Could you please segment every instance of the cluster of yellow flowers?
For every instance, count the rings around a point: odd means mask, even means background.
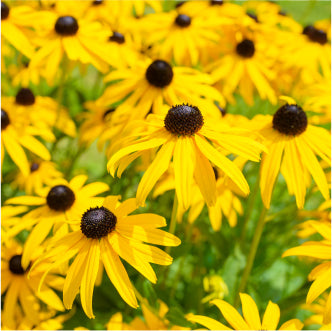
[[[92,306],[94,288],[102,284],[104,270],[122,299],[132,308],[142,307],[144,321],[137,316],[129,323],[121,311],[111,311],[106,329],[191,329],[186,325],[176,325],[167,319],[168,305],[159,298],[155,307],[139,293],[127,269],[128,263],[153,284],[158,279],[150,263],[166,266],[171,265],[170,247],[181,245],[180,237],[193,242],[194,224],[206,206],[212,230],[218,233],[222,231],[222,217],[226,218],[231,228],[235,228],[241,218],[242,234],[246,231],[260,189],[262,208],[233,307],[227,300],[227,286],[219,276],[204,279],[211,291],[206,300],[217,306],[225,319],[221,322],[189,310],[184,317],[193,328],[197,323],[209,329],[244,330],[277,329],[280,318],[280,307],[270,300],[262,320],[254,299],[246,293],[248,280],[263,231],[273,206],[280,204],[273,194],[280,181],[285,180],[289,196],[295,196],[296,208],[305,219],[298,234],[302,238],[316,238],[280,253],[279,257],[302,255],[323,261],[308,274],[312,284],[307,294],[306,309],[314,311],[316,316],[302,322],[296,318],[284,322],[279,330],[301,329],[305,322],[329,329],[331,321],[331,297],[324,294],[331,285],[330,165],[331,161],[330,109],[331,71],[330,20],[319,21],[312,25],[302,26],[273,2],[249,1],[242,4],[222,0],[200,1],[53,1],[1,1],[2,71],[1,143],[2,178],[5,198],[2,209],[1,239],[2,251],[2,329],[61,329],[74,312],[60,314],[71,307],[79,292],[82,309],[89,318],[95,318]],[[108,159],[103,166],[109,173],[102,179],[91,178],[74,165],[81,152],[96,148]],[[122,202],[106,178],[125,176],[127,167],[143,174],[130,197]],[[172,216],[135,212],[140,207],[146,207],[146,201],[155,201],[172,189],[174,193]],[[316,197],[321,205],[313,215],[303,209],[315,190],[320,192]],[[259,167],[252,194],[245,175],[247,168],[254,167]],[[73,156],[60,165],[54,162],[54,154],[67,148]],[[187,223],[189,230],[184,237],[176,232],[176,223]],[[73,86],[82,93],[74,101],[67,92]],[[260,111],[257,103],[268,105],[268,111]],[[243,318],[238,311],[239,299],[242,303]],[[63,138],[68,138],[68,145],[62,144]]]

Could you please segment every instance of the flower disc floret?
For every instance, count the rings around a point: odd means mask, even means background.
[[[2,2],[1,3],[1,20],[7,19],[9,15],[10,10],[6,3]]]
[[[52,187],[48,194],[46,199],[47,201],[47,205],[48,205],[50,209],[57,211],[65,211],[69,209],[73,204],[75,200],[75,195],[73,191],[67,186],[63,185],[58,185],[53,187]]]
[[[10,120],[8,115],[6,111],[2,109],[1,110],[1,130],[7,129],[5,128],[10,124]]]
[[[278,109],[276,113],[274,114],[273,119],[273,128],[277,130],[281,133],[288,135],[298,135],[302,133],[306,130],[307,126],[307,117],[305,113],[301,107],[297,105],[293,104],[286,104]]]
[[[28,88],[21,88],[16,95],[16,103],[20,105],[27,106],[33,105],[35,102],[35,97],[32,91]]]
[[[76,34],[79,28],[77,20],[74,17],[70,16],[62,16],[58,18],[55,25],[55,30],[59,35],[64,36],[71,36]]]
[[[183,14],[179,14],[176,18],[175,20],[175,24],[180,27],[186,27],[190,26],[191,22],[191,18],[188,16]]]
[[[253,41],[252,41],[248,39],[244,39],[244,40],[237,44],[236,49],[237,54],[245,58],[252,58],[255,52],[255,47]]]
[[[212,5],[223,5],[224,1],[223,3],[223,0],[211,0],[210,3]]]
[[[160,88],[168,86],[171,82],[173,78],[173,72],[172,68],[166,61],[160,60],[155,60],[155,61],[151,63],[147,69],[145,74],[146,78],[150,84]]]
[[[9,261],[9,268],[12,273],[18,275],[22,275],[24,274],[26,270],[24,270],[21,264],[22,255],[14,255]]]
[[[192,135],[199,131],[202,127],[204,123],[203,117],[200,111],[196,106],[182,105],[176,105],[169,110],[164,120],[164,124],[166,129],[170,132],[174,134],[181,135],[188,135],[186,136]]]
[[[102,206],[102,207],[91,208],[84,213],[82,217],[80,227],[83,234],[88,238],[99,239],[103,237],[112,232],[115,228],[117,221],[116,216],[108,209]]]
[[[116,42],[116,43],[121,44],[125,43],[125,39],[124,35],[118,32],[113,32],[113,35],[109,37],[109,41]]]
[[[306,26],[303,30],[303,34],[307,35],[310,40],[314,42],[316,42],[322,45],[326,44],[327,42],[327,35],[323,30],[317,29],[313,26],[309,25],[310,26]]]

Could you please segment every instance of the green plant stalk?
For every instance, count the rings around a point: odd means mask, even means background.
[[[247,259],[247,261],[241,280],[236,296],[234,300],[234,307],[236,308],[239,306],[240,300],[239,294],[244,292],[246,289],[248,279],[252,269],[254,260],[256,255],[258,246],[264,229],[266,215],[268,210],[263,206],[256,228],[255,232]]]

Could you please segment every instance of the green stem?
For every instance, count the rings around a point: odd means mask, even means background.
[[[240,243],[242,243],[245,241],[246,233],[248,222],[252,213],[253,208],[255,204],[256,196],[259,190],[259,185],[260,181],[258,180],[257,180],[250,196],[248,200],[248,206],[246,210],[246,213],[242,228],[240,239]]]
[[[254,260],[256,255],[258,246],[262,235],[265,223],[265,218],[268,210],[263,206],[256,228],[255,232],[247,259],[247,263],[243,272],[242,278],[240,284],[238,288],[237,294],[234,301],[234,306],[236,309],[239,305],[239,293],[245,292],[246,288],[248,279],[252,269]]]

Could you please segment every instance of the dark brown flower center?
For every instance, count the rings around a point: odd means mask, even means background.
[[[188,16],[183,14],[179,14],[176,18],[175,20],[175,24],[180,27],[188,27],[191,23],[191,18]]]
[[[77,20],[74,17],[70,16],[62,16],[58,18],[55,24],[55,30],[59,35],[64,36],[71,36],[76,34],[79,28]]]
[[[46,199],[47,201],[47,205],[48,205],[50,209],[57,211],[65,211],[69,209],[73,204],[75,200],[75,195],[73,191],[68,187],[64,185],[58,185],[53,187],[52,187],[48,194]]]
[[[28,88],[21,88],[16,95],[16,103],[20,105],[27,106],[33,105],[35,102],[35,97],[32,91]]]
[[[307,117],[305,113],[301,107],[297,105],[293,104],[286,104],[278,109],[276,113],[274,114],[273,119],[273,128],[277,130],[281,133],[288,135],[298,135],[302,133],[306,130],[307,126]]]
[[[168,86],[171,82],[173,78],[173,72],[172,68],[166,61],[160,60],[155,60],[155,61],[151,63],[147,69],[145,74],[146,78],[150,84],[160,88]]]
[[[2,109],[1,110],[1,130],[7,129],[5,128],[10,124],[10,120],[8,115],[6,111]]]
[[[223,5],[223,0],[211,0],[210,3],[212,5]]]
[[[98,239],[103,237],[112,232],[115,228],[117,222],[117,218],[111,211],[104,207],[94,207],[96,208],[91,208],[84,213],[82,217],[80,227],[83,234],[88,238]]]
[[[40,165],[38,163],[34,162],[33,162],[30,167],[30,171],[31,173],[37,171],[38,170]]]
[[[310,40],[314,42],[316,42],[322,45],[326,44],[327,42],[327,35],[323,30],[317,29],[313,26],[309,25],[310,26],[306,26],[303,30],[303,34],[307,35]]]
[[[191,106],[182,104],[184,105],[177,105],[171,108],[168,112],[164,120],[164,124],[166,129],[170,132],[174,134],[181,135],[192,135],[199,131],[202,127],[204,123],[203,117],[199,109],[195,106]]]
[[[6,3],[2,2],[1,3],[1,20],[4,20],[8,18],[10,10],[9,9],[9,8]]]
[[[124,35],[118,32],[113,32],[113,35],[109,37],[109,41],[116,42],[116,43],[121,44],[125,43],[125,39]]]
[[[255,47],[253,41],[252,41],[248,39],[244,39],[244,40],[237,44],[236,49],[237,54],[245,58],[250,58],[254,55],[255,51]]]
[[[9,261],[9,268],[12,273],[18,275],[22,275],[30,268],[31,262],[29,265],[27,269],[25,271],[23,268],[21,264],[22,255],[14,255]]]

